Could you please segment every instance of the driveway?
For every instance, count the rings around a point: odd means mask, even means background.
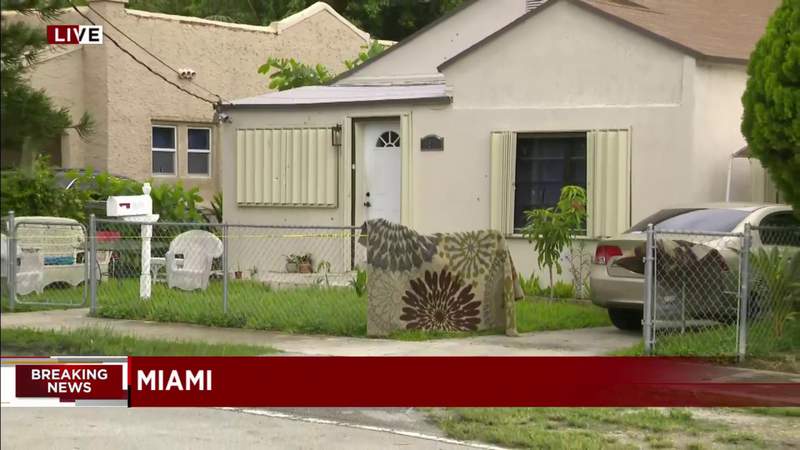
[[[208,327],[198,325],[110,319],[89,317],[87,309],[73,309],[3,314],[0,323],[3,328],[14,327],[24,327],[49,330],[74,329],[89,327],[107,328],[119,333],[144,338],[175,340],[195,340],[210,343],[224,343],[269,346],[290,354],[344,356],[438,356],[582,356],[603,355],[615,350],[631,346],[641,341],[641,334],[621,331],[611,327],[607,327],[527,333],[519,337],[496,335],[411,342],[386,339],[356,338],[314,335],[303,335],[254,330]]]

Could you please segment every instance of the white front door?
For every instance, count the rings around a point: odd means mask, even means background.
[[[364,215],[367,220],[382,218],[398,224],[401,219],[401,165],[400,128],[398,120],[367,121],[364,130],[364,146],[363,150],[365,174],[364,196],[361,202],[364,206]]]

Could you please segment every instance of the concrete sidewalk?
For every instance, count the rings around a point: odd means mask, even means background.
[[[394,340],[293,334],[255,330],[207,327],[198,325],[109,319],[89,317],[87,309],[73,309],[15,313],[4,313],[0,319],[1,328],[22,327],[50,330],[70,330],[87,327],[107,328],[121,334],[145,338],[269,346],[289,354],[348,356],[435,355],[468,356],[472,355],[501,356],[579,356],[602,355],[615,350],[631,346],[640,341],[641,335],[637,333],[628,333],[609,327],[530,333],[517,337],[508,337],[499,335],[411,342]]]

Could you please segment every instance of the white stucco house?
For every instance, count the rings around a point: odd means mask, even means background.
[[[554,205],[562,185],[575,184],[587,187],[590,211],[587,235],[590,240],[614,235],[655,211],[676,204],[725,200],[729,156],[746,145],[740,129],[747,60],[779,1],[639,0],[472,0],[369,62],[338,77],[331,85],[301,88],[231,101],[222,107],[230,119],[222,128],[224,211],[227,222],[305,225],[359,225],[366,219],[381,217],[411,226],[424,233],[494,228],[506,233],[517,267],[527,276],[536,265],[530,245],[516,233],[524,222],[523,210]],[[747,163],[734,165],[732,200],[764,200],[751,183]]]

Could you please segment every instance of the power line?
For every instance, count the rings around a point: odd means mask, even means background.
[[[110,36],[104,31],[103,35],[115,45],[119,49],[133,60],[164,81],[179,90],[189,95],[212,105],[216,106],[218,102],[213,101],[196,94],[182,87],[176,83],[170,80],[160,73],[156,71],[120,45],[115,39]],[[97,25],[94,21],[84,14],[71,2],[70,3],[73,9],[83,18],[93,25]]]
[[[134,39],[96,10],[89,4],[86,6],[106,23],[146,53],[175,73],[180,75],[180,71],[172,66],[155,54],[139,43]],[[191,83],[208,93],[222,100],[221,96],[192,80],[187,80]]]

